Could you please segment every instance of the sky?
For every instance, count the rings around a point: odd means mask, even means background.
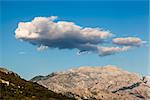
[[[149,59],[149,52],[148,48],[149,32],[148,28],[149,6],[148,0],[143,0],[119,1],[110,0],[104,1],[100,0],[88,1],[59,1],[61,0],[53,1],[48,0],[42,1],[8,1],[0,1],[1,3],[0,8],[1,12],[0,33],[0,65],[17,73],[22,77],[26,79],[30,79],[37,75],[46,75],[52,72],[61,71],[82,66],[97,66],[114,65],[126,70],[144,75],[147,75],[149,71],[148,69],[149,65],[148,61]],[[146,46],[145,44],[141,46],[134,44],[136,43],[123,44],[124,42],[120,45],[131,46],[135,47],[129,50],[125,50],[121,49],[121,52],[118,52],[106,55],[105,49],[101,49],[98,43],[104,44],[100,42],[96,42],[98,34],[93,32],[104,33],[108,33],[108,41],[115,38],[124,37],[137,37],[142,40],[140,43],[146,42]],[[28,33],[24,32],[24,29],[28,31],[33,31],[33,28],[29,26],[26,22],[35,23],[41,30],[38,35],[38,39],[35,40],[35,37],[30,37]],[[58,28],[58,30],[53,29],[51,33],[43,33],[44,29],[51,31],[47,26],[43,28],[44,27],[36,23],[43,23],[51,28],[53,24],[49,24],[52,23],[58,27],[62,24],[63,29]],[[59,38],[56,34],[57,39],[46,38],[48,39],[48,41],[44,40],[47,36],[51,36],[54,32],[63,34],[61,39],[62,43],[58,43]],[[66,27],[72,27],[68,29],[70,33],[63,33],[65,27],[65,25],[69,25]],[[82,44],[74,41],[74,37],[78,41],[84,42],[83,40],[87,39],[87,42]],[[109,43],[105,45],[109,45],[121,47],[116,43],[113,44],[109,42]],[[93,31],[89,34],[86,34],[88,27]],[[40,52],[37,48],[42,49],[49,48]],[[103,37],[99,37],[98,39],[103,42]],[[99,51],[99,46],[102,56],[100,56]],[[113,34],[109,40],[109,34]],[[52,16],[59,17],[53,19]],[[73,43],[73,44],[68,45],[68,42]],[[77,54],[81,50],[81,55]],[[87,47],[87,43],[92,43],[89,45]],[[101,28],[104,30],[97,29],[95,28]],[[72,22],[72,25],[67,23]],[[22,22],[24,24],[18,24]],[[17,28],[19,31],[16,32]],[[42,40],[42,45],[40,44]],[[33,21],[35,18],[35,22]],[[45,36],[42,34],[46,34]],[[88,38],[92,37],[92,39]],[[53,45],[51,43],[52,41]]]

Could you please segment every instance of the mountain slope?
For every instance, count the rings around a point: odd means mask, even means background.
[[[41,85],[42,85],[50,90],[55,92],[58,93],[62,93],[62,94],[79,100],[83,99],[96,100],[149,100],[150,98],[150,85],[148,82],[148,81],[150,78],[146,77],[142,77],[137,74],[128,72],[116,67],[112,66],[107,66],[105,67],[83,67],[63,72],[56,73],[50,74],[51,75],[41,77],[36,80],[32,79],[32,81],[36,82]]]
[[[3,68],[0,68],[0,100],[71,100],[68,97],[64,96],[61,94],[55,93],[40,85],[39,84],[24,80],[25,79],[20,78],[20,76],[13,72]]]

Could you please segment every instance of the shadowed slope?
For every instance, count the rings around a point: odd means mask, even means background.
[[[25,79],[20,78],[20,76],[13,72],[3,68],[0,68],[0,99],[3,100],[61,100],[59,99],[64,100],[69,100],[69,98],[60,94],[55,93],[40,85],[39,84],[24,80]]]

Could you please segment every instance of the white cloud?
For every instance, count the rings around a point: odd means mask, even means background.
[[[95,39],[105,39],[109,37],[111,37],[112,34],[108,31],[104,31],[98,28],[83,28],[79,26],[72,22],[62,21],[55,22],[55,21],[57,17],[56,16],[52,16],[50,17],[36,17],[30,22],[20,22],[18,25],[18,27],[15,32],[16,34],[16,38],[23,39],[48,39],[52,40],[62,38],[66,39],[67,38],[73,37],[77,39],[78,41],[78,39],[83,41],[83,39],[89,41],[89,42]]]
[[[47,47],[49,46],[46,46],[42,45],[38,47],[37,50],[39,51],[43,51],[49,48]]]
[[[99,51],[100,51],[99,55],[102,56],[110,55],[120,52],[129,51],[127,50],[131,49],[131,46],[125,46],[121,47],[99,47]]]
[[[30,22],[21,22],[18,24],[18,28],[15,30],[15,34],[16,38],[21,40],[26,41],[34,45],[38,46],[37,50],[40,51],[42,51],[48,48],[68,49],[78,49],[79,51],[78,55],[79,54],[84,54],[90,52],[97,53],[102,56],[114,54],[118,52],[121,52],[126,51],[131,48],[131,46],[135,45],[139,45],[143,43],[142,39],[130,37],[126,38],[116,38],[112,40],[114,44],[122,45],[126,45],[122,47],[114,47],[112,46],[108,47],[104,47],[103,44],[105,43],[109,43],[107,44],[111,43],[108,41],[110,37],[112,37],[113,34],[109,31],[102,30],[101,28],[82,27],[72,22],[62,21],[56,21],[57,17],[58,16],[52,16],[50,17],[36,17]]]
[[[146,42],[137,37],[127,37],[125,38],[115,38],[112,40],[114,44],[122,45],[131,46],[140,46],[144,44]]]

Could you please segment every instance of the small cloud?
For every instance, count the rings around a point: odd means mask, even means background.
[[[147,42],[145,41],[144,41],[141,39],[137,37],[128,37],[124,38],[115,38],[111,41],[115,44],[120,45],[133,46],[141,46]]]
[[[48,47],[48,46],[41,45],[36,49],[39,51],[43,51],[49,48]]]
[[[124,46],[122,47],[99,47],[100,54],[99,52],[100,56],[102,56],[110,55],[115,54],[121,52],[127,51],[133,47],[129,46]]]

